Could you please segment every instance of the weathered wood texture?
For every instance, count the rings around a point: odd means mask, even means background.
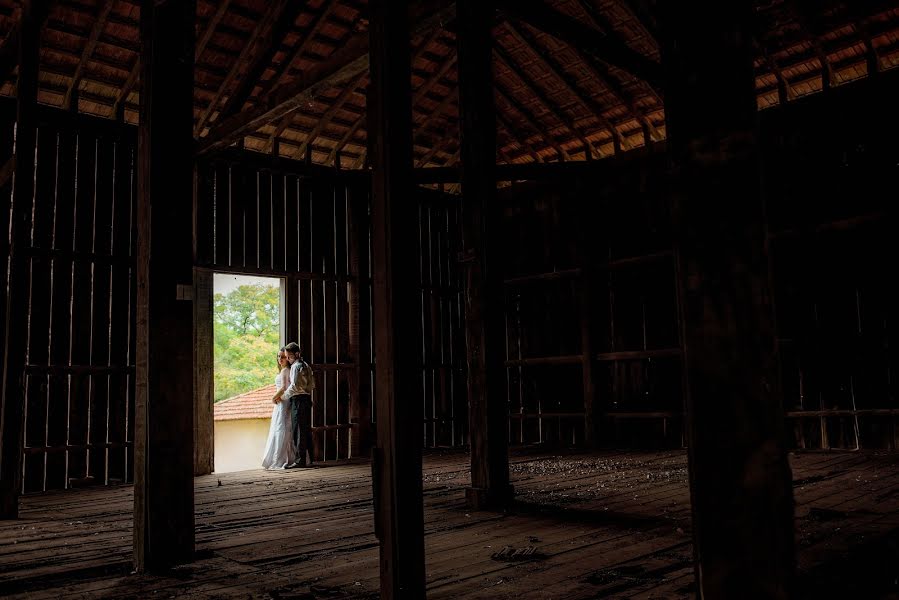
[[[24,2],[18,25],[18,70],[17,83],[15,164],[13,170],[15,184],[11,201],[8,275],[6,312],[2,317],[5,321],[3,345],[2,404],[0,440],[0,518],[15,518],[18,513],[18,499],[22,477],[22,444],[26,406],[25,366],[27,362],[28,268],[26,249],[32,227],[32,210],[35,187],[35,172],[36,124],[40,36],[43,18],[49,6],[49,0],[37,0]]]
[[[213,272],[197,269],[194,271],[193,288],[194,315],[193,324],[194,341],[193,356],[194,382],[194,475],[211,474],[214,470],[214,415],[213,411],[214,395],[214,338],[213,329],[214,305]]]
[[[423,417],[421,371],[415,368],[421,352],[421,322],[412,318],[419,303],[414,273],[419,263],[416,248],[416,212],[411,204],[415,188],[412,178],[411,33],[405,4],[384,0],[373,0],[369,6],[371,12],[370,49],[371,80],[368,91],[368,123],[372,172],[371,194],[373,305],[374,342],[376,361],[375,416],[377,427],[377,441],[373,451],[372,484],[375,507],[374,524],[379,543],[380,567],[380,597],[385,600],[425,598],[425,562],[422,486],[422,445],[419,431]]]
[[[26,493],[77,486],[131,481],[134,404],[134,214],[136,130],[112,122],[79,116],[57,110],[39,109],[36,118],[35,186],[29,209],[35,216],[23,252],[28,283],[25,289],[28,350],[25,363],[24,472],[21,490]],[[1,133],[8,149],[12,145],[12,122],[7,120],[8,127]],[[5,104],[0,114],[8,115]]]
[[[33,195],[28,199],[29,227],[20,251],[27,285],[13,293],[25,299],[24,340],[29,342],[24,367],[25,410],[23,448],[25,464],[21,490],[25,493],[88,484],[131,481],[131,436],[127,426],[133,419],[134,353],[130,350],[133,333],[133,218],[135,130],[107,121],[77,116],[57,110],[38,109],[34,121],[36,145]],[[2,145],[12,148],[12,121],[5,120]],[[5,103],[0,113],[8,115]]]
[[[467,360],[464,331],[464,307],[462,271],[458,258],[461,248],[460,202],[458,198],[421,189],[418,193],[418,227],[422,336],[421,363],[423,371],[424,447],[445,447],[462,446],[468,444],[468,399],[466,387]]]
[[[196,479],[198,561],[164,576],[130,575],[131,493],[130,485],[22,497],[21,521],[0,523],[0,595],[14,599],[173,596],[180,598],[317,597],[376,598],[379,590],[378,549],[372,526],[371,484],[368,464],[340,464],[312,470],[278,472],[248,471]],[[468,483],[468,453],[424,456],[425,519],[428,598],[513,600],[547,596],[570,599],[619,598],[693,600],[690,533],[691,526],[685,452],[679,451],[630,453],[610,452],[561,456],[513,451],[510,467],[519,503],[511,513],[470,513],[463,509],[463,489]],[[899,465],[898,455],[863,451],[798,453],[791,457],[797,506],[796,521],[803,589],[813,598],[885,598],[895,593],[896,540],[899,533]]]
[[[541,181],[500,190],[504,211],[504,248],[511,442],[515,443],[553,442],[578,443],[584,438],[583,373],[584,318],[589,321],[595,391],[592,414],[598,444],[614,447],[680,446],[684,439],[681,347],[677,324],[670,217],[667,206],[670,185],[661,152],[597,163],[598,173],[586,174],[578,165],[550,165]],[[889,300],[894,278],[880,268],[882,258],[894,255],[895,208],[882,190],[890,188],[899,153],[891,142],[899,133],[899,121],[887,106],[899,87],[895,71],[874,80],[834,88],[826,95],[803,99],[761,113],[762,164],[767,180],[766,219],[774,276],[774,294],[789,440],[798,448],[898,448],[895,337],[896,303]],[[835,123],[825,135],[814,128],[831,114],[859,114],[858,120]],[[591,299],[584,315],[575,292],[588,285]]]
[[[794,597],[795,559],[793,502],[790,471],[785,448],[783,402],[779,371],[760,155],[758,114],[754,92],[753,52],[749,24],[754,11],[751,1],[741,0],[724,5],[698,1],[665,7],[661,21],[668,148],[672,171],[671,201],[677,287],[683,337],[688,447],[698,596],[710,600],[766,597],[786,600]],[[702,14],[710,21],[697,25]]]
[[[472,484],[468,499],[474,507],[501,506],[511,501],[512,490],[509,484],[508,459],[508,415],[502,370],[503,348],[503,312],[499,257],[500,231],[495,179],[496,141],[492,62],[493,42],[492,23],[494,7],[491,1],[462,0],[456,4],[459,29],[457,36],[462,170],[460,182],[462,187],[463,255],[465,274],[465,330],[468,365],[469,435],[472,466]]]
[[[192,0],[144,0],[141,4],[141,116],[138,134],[136,360],[134,551],[134,564],[137,571],[152,571],[192,560],[194,549],[194,375],[192,343],[194,312],[192,300],[194,251],[193,234],[194,187],[192,94],[194,82],[194,23],[197,4]]]
[[[367,455],[372,439],[373,356],[372,337],[370,183],[363,178],[309,168],[301,163],[275,159],[253,153],[235,153],[224,159],[200,163],[196,225],[198,269],[205,272],[227,272],[276,277],[282,279],[282,338],[299,342],[317,375],[319,396],[313,406],[315,451],[318,461]],[[467,444],[467,400],[464,389],[465,360],[458,254],[460,241],[459,203],[455,197],[419,188],[413,190],[418,281],[421,295],[416,318],[422,322],[421,359],[415,367],[422,371],[423,439],[426,446],[451,446]]]
[[[350,213],[359,219],[358,226],[367,232],[368,191],[359,184],[316,180],[302,164],[271,160],[255,155],[254,161],[224,160],[202,163],[198,169],[208,184],[200,188],[197,213],[198,267],[205,272],[224,272],[275,277],[282,279],[282,336],[285,342],[297,340],[316,374],[317,387],[313,402],[314,460],[330,460],[352,456],[349,440],[356,423],[351,423],[349,411],[352,390],[361,371],[371,372],[371,359],[362,365],[358,352],[360,342],[349,339],[352,315],[350,293],[369,294],[370,276],[358,273],[359,263],[350,263]],[[350,203],[356,202],[361,208],[351,212]],[[369,396],[359,401],[370,406]],[[369,246],[368,235],[361,242]]]

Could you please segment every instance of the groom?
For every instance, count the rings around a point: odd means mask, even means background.
[[[311,367],[302,359],[299,345],[295,341],[285,345],[285,350],[290,367],[290,384],[284,394],[290,403],[293,426],[293,436],[297,450],[297,460],[285,467],[292,468],[312,466],[311,408],[312,404],[311,394],[315,388],[315,380]],[[307,450],[309,454],[309,461],[306,460]]]

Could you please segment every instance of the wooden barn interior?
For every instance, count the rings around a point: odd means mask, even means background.
[[[0,596],[12,598],[316,598],[673,599],[899,598],[899,302],[896,271],[899,144],[899,0],[0,0],[0,222],[2,379],[0,454]],[[282,341],[298,341],[317,376],[313,410],[315,468],[213,473],[212,274],[265,275],[282,280]]]

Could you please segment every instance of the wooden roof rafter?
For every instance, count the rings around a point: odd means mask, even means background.
[[[647,5],[647,0],[618,0],[619,5],[630,14],[648,38],[652,40],[653,44],[657,47],[659,46],[659,27],[652,11]]]
[[[799,2],[790,2],[788,1],[784,3],[789,7],[799,26],[805,35],[806,39],[811,45],[820,63],[821,69],[821,78],[822,90],[826,91],[835,85],[835,77],[834,70],[824,49],[820,41],[813,32],[813,28],[810,24],[806,12],[802,7]]]
[[[619,154],[622,150],[628,148],[621,133],[603,114],[606,108],[587,95],[577,86],[577,82],[566,72],[564,67],[549,53],[541,51],[537,37],[530,33],[525,26],[520,28],[510,22],[506,25],[517,41],[525,45],[538,56],[542,56],[542,60],[556,79],[561,83],[568,93],[590,113],[594,116],[603,128],[609,131],[613,141],[614,154]]]
[[[333,117],[356,91],[358,87],[367,76],[367,72],[361,72],[357,77],[352,80],[340,93],[323,115],[317,119],[316,125],[313,129],[306,137],[298,149],[298,154],[304,155],[308,146],[313,143],[323,130],[330,122]],[[293,119],[295,113],[291,113],[285,118]],[[272,137],[273,140],[280,133],[276,132]]]
[[[457,92],[447,94],[434,110],[427,114],[422,122],[418,124],[419,129],[424,129],[432,121],[442,116],[446,110],[457,98]],[[440,148],[440,144],[435,142],[429,151],[418,164],[423,165],[432,160]]]
[[[645,145],[663,139],[661,134],[644,111],[637,106],[635,100],[628,94],[620,83],[610,71],[607,65],[584,53],[578,47],[573,47],[582,63],[594,79],[598,81],[623,105],[633,114],[643,129]],[[608,34],[613,30],[612,26],[589,0],[579,0],[580,5],[594,25]],[[663,104],[661,98],[651,86],[647,86],[659,104]]]
[[[263,39],[264,33],[272,27],[285,9],[287,3],[291,0],[278,0],[271,3],[263,18],[258,20],[248,42],[243,46],[237,59],[233,62],[232,66],[224,80],[220,84],[217,92],[206,108],[201,114],[195,128],[195,136],[199,136],[206,127],[217,107],[222,97],[227,93],[228,89],[238,76],[241,70],[250,60],[259,45]]]
[[[535,151],[531,145],[525,143],[525,140],[521,138],[512,125],[502,113],[497,110],[496,115],[498,125],[510,135],[522,149],[524,154],[530,154],[536,163],[541,163],[545,160]],[[505,149],[497,144],[499,153],[510,163],[516,159],[506,152]]]
[[[287,2],[263,38],[259,43],[263,45],[262,51],[257,54],[241,79],[236,90],[230,95],[221,112],[219,118],[227,118],[240,110],[250,97],[265,70],[269,67],[272,60],[303,10],[307,3],[296,0]],[[315,31],[310,31],[310,37]]]
[[[512,56],[499,44],[494,44],[494,51],[499,60],[512,72],[516,73],[531,95],[538,99],[545,109],[569,130],[583,145],[585,154],[589,156],[598,156],[598,151],[595,147],[574,123],[574,119],[566,115],[561,108],[557,108],[556,105],[538,85],[528,77],[525,77],[525,70],[520,68]],[[533,46],[523,39],[509,22],[505,22],[506,28],[520,44],[534,56],[536,61],[544,66],[548,71],[553,72],[553,68],[547,63],[545,58]],[[554,77],[558,78],[554,73]]]
[[[300,43],[296,45],[278,65],[274,66],[274,74],[269,80],[260,83],[261,90],[260,94],[260,98],[265,96],[278,86],[290,69],[291,65],[307,51],[309,45],[322,24],[326,22],[338,5],[338,3],[333,1],[324,3],[319,13],[314,16],[312,20],[303,33]]]
[[[15,24],[0,44],[0,81],[9,77],[18,64],[19,36],[19,25],[22,19],[21,10],[19,9],[19,15]],[[42,28],[48,19],[51,11],[56,3],[56,0],[33,0],[34,7],[32,9],[33,18],[37,20],[40,24]]]
[[[541,0],[522,2],[518,0],[496,0],[497,8],[516,20],[527,24],[583,51],[610,65],[621,69],[644,81],[657,90],[661,90],[662,72],[661,65],[631,48],[613,36],[606,35],[573,17],[547,5]]]
[[[497,95],[501,98],[523,117],[525,121],[535,134],[543,138],[555,151],[559,160],[564,161],[571,160],[571,156],[546,129],[538,124],[535,117],[511,94],[503,88],[503,85],[497,80],[495,80],[495,90]],[[500,57],[499,61],[504,62]],[[542,159],[537,162],[543,162]],[[507,64],[505,68],[509,68]]]
[[[331,151],[326,159],[325,164],[332,164],[334,161],[337,154],[345,152],[345,146],[353,139],[360,128],[362,127],[366,120],[366,114],[361,114],[347,130]]]
[[[773,75],[777,83],[778,97],[780,104],[785,104],[793,99],[794,95],[790,83],[775,59],[770,54],[761,42],[756,38],[754,42],[757,50],[761,56],[766,67]]]
[[[111,12],[115,4],[116,0],[105,0],[102,8],[92,28],[91,33],[84,47],[71,83],[65,95],[63,102],[63,108],[66,110],[72,110],[73,101],[77,103],[78,91],[84,71],[87,62],[93,54],[99,41],[100,36],[104,29]]]
[[[347,42],[337,51],[291,83],[275,89],[260,100],[255,107],[217,123],[205,138],[200,140],[197,152],[201,154],[226,147],[247,133],[254,131],[298,108],[324,89],[344,86],[362,71],[368,71],[368,33],[363,31],[352,32]],[[437,27],[441,27],[455,16],[455,3],[446,1],[432,0],[420,4],[421,14],[416,20],[413,35],[423,35]]]
[[[202,34],[196,43],[195,52],[195,62],[199,60],[205,50],[222,19],[228,10],[232,0],[221,0],[216,11],[208,22]],[[134,88],[139,78],[140,64],[139,55],[135,60],[130,72],[115,101],[112,108],[112,115],[117,119],[122,120],[124,116],[124,105]]]

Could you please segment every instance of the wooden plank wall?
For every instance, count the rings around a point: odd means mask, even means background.
[[[899,123],[892,106],[899,86],[895,72],[859,85],[859,92],[809,99],[806,109],[773,114],[767,138],[769,190],[768,213],[776,290],[776,304],[788,425],[796,446],[806,448],[897,448],[899,417],[899,362],[897,358],[899,304],[896,297],[896,269],[891,266],[896,253],[895,183],[899,152],[895,144]],[[836,114],[853,114],[853,120],[830,120],[827,129],[819,127],[824,116]]]
[[[594,427],[598,444],[620,447],[682,445],[683,389],[664,156],[631,158],[594,176],[511,186],[504,192],[507,255],[505,259],[511,440],[518,443],[550,442],[577,443]],[[899,416],[897,338],[896,272],[887,266],[896,254],[894,190],[899,153],[893,141],[899,132],[899,120],[888,104],[899,86],[895,77],[857,84],[762,113],[768,225],[786,409],[795,447],[807,448],[897,448]],[[592,346],[593,411],[584,410],[583,340]],[[834,122],[832,114],[854,114],[852,121]],[[587,303],[577,303],[578,287],[587,289]]]
[[[421,310],[423,338],[422,343],[422,393],[424,405],[424,447],[446,447],[461,446],[468,443],[468,405],[466,385],[466,353],[464,329],[464,313],[463,282],[458,260],[461,244],[460,202],[458,198],[427,190],[421,190],[418,208],[419,228]]]
[[[284,317],[289,325],[285,330],[286,341],[297,341],[316,374],[317,386],[313,407],[314,447],[316,461],[348,457],[350,420],[348,412],[350,382],[357,370],[356,357],[349,354],[349,288],[359,275],[350,271],[347,230],[347,214],[352,192],[349,187],[317,182],[289,170],[260,167],[258,161],[222,160],[203,163],[199,168],[200,181],[197,216],[198,267],[223,272],[279,277],[286,287]]]
[[[510,440],[523,444],[541,442],[578,445],[593,437],[602,445],[627,446],[638,440],[650,440],[659,445],[681,444],[683,406],[680,355],[669,218],[663,189],[650,174],[661,169],[661,156],[616,165],[614,181],[603,175],[591,180],[556,180],[513,187],[504,193],[506,252],[505,262],[508,390],[510,405]],[[584,399],[595,394],[592,406]]]
[[[317,391],[312,402],[315,460],[330,460],[351,457],[351,428],[359,426],[358,419],[371,420],[374,385],[373,370],[369,202],[369,183],[361,178],[339,178],[330,173],[303,174],[306,167],[293,161],[270,161],[257,154],[202,163],[199,168],[200,181],[197,214],[198,267],[213,271],[279,277],[286,286],[284,314],[287,341],[298,341],[317,376]],[[467,420],[464,369],[464,338],[461,334],[460,281],[455,261],[458,244],[458,202],[438,193],[421,190],[420,219],[422,315],[426,338],[422,342],[422,394],[425,407],[424,444],[450,446],[466,443]],[[357,370],[369,375],[369,385],[358,385]]]
[[[134,392],[134,322],[132,305],[134,296],[134,171],[135,131],[113,123],[44,109],[39,114],[31,243],[28,249],[29,288],[23,491],[27,493],[83,485],[131,481]],[[4,118],[0,132],[0,147],[5,156],[12,144],[12,122]],[[8,216],[9,184],[0,190],[5,206],[0,212]],[[2,260],[7,259],[8,239],[4,239]]]

